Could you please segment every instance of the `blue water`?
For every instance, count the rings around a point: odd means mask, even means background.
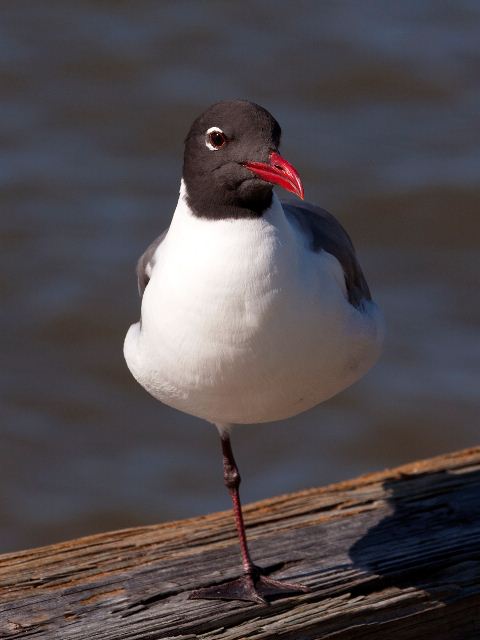
[[[168,223],[177,197],[184,136],[193,118],[214,100],[236,97],[251,99],[270,109],[283,126],[283,153],[303,175],[307,198],[333,211],[351,232],[374,294],[388,318],[388,340],[382,361],[362,382],[317,409],[284,423],[240,428],[234,438],[246,501],[329,482],[414,459],[475,444],[479,440],[480,380],[479,299],[480,91],[480,6],[474,2],[258,2],[50,1],[19,0],[0,7],[0,377],[0,551],[18,549],[102,530],[156,522],[227,508],[215,431],[208,425],[156,403],[131,378],[122,359],[123,335],[140,313],[133,267],[142,250]]]

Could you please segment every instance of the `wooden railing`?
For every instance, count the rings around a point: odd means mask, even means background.
[[[370,640],[480,640],[480,447],[419,462],[334,485],[265,500],[245,507],[247,530],[254,558],[275,577],[309,585],[311,593],[275,600],[268,606],[235,602],[188,600],[190,590],[231,579],[240,574],[240,561],[231,512],[218,513],[199,518],[96,535],[54,545],[0,556],[0,639],[109,640],[173,639],[178,640],[267,640],[361,639]]]

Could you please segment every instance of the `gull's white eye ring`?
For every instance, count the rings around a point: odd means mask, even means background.
[[[221,129],[217,127],[212,127],[207,130],[206,134],[205,143],[207,147],[211,150],[218,150],[224,146],[227,142],[227,138]]]

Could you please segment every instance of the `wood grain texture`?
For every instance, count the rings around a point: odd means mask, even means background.
[[[480,639],[480,447],[327,486],[267,500],[244,507],[253,557],[276,577],[302,582],[312,588],[309,594],[277,600],[267,607],[253,604],[188,600],[189,590],[231,579],[240,574],[240,561],[231,513],[225,512],[188,520],[97,535],[46,547],[0,556],[0,637],[11,639],[31,637],[59,640],[138,640],[142,639],[209,640],[314,640],[318,639],[461,640]]]

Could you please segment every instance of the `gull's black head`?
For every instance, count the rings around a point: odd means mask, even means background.
[[[280,126],[270,113],[260,106],[251,102],[238,100],[220,102],[211,106],[195,120],[186,138],[183,171],[183,178],[186,185],[188,204],[197,216],[220,219],[224,218],[259,217],[271,205],[273,184],[279,184],[303,198],[303,189],[297,173],[278,153],[281,134]]]

